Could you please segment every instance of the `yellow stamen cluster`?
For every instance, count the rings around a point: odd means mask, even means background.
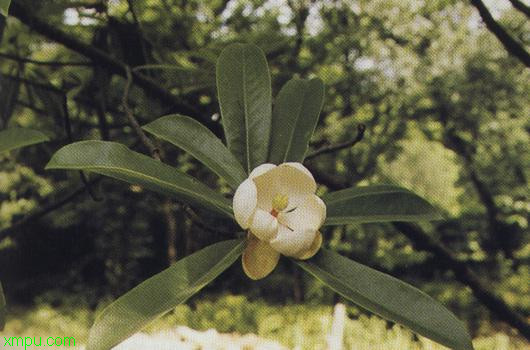
[[[272,207],[273,211],[278,212],[280,212],[287,208],[289,201],[288,196],[284,194],[276,194],[273,198],[272,203]]]

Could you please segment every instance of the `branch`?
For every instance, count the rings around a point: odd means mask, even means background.
[[[352,147],[363,139],[366,128],[365,124],[359,124],[357,127],[357,133],[356,137],[352,140],[335,145],[324,147],[306,156],[305,160],[311,159],[321,155],[326,154],[332,153],[343,149]]]
[[[524,47],[511,37],[505,29],[496,22],[487,8],[481,0],[470,0],[472,5],[477,8],[482,19],[486,25],[489,31],[493,33],[509,53],[517,57],[526,67],[530,67],[530,54],[526,51]]]
[[[393,223],[394,227],[412,241],[416,249],[423,250],[432,254],[436,260],[442,262],[447,269],[452,270],[458,281],[471,288],[474,295],[490,312],[516,329],[527,339],[530,339],[530,326],[522,316],[515,311],[502,299],[498,296],[490,292],[490,288],[484,284],[474,272],[468,267],[466,263],[457,259],[452,252],[441,243],[432,238],[420,228],[409,223],[397,223]],[[330,179],[314,168],[310,168],[311,172],[315,175],[315,178],[332,190],[339,190],[345,188],[342,183],[331,181],[321,181],[325,178]]]
[[[529,18],[530,18],[530,7],[518,0],[509,0],[512,4],[514,8],[515,8],[524,14]]]
[[[147,136],[143,130],[138,122],[129,106],[128,101],[130,89],[133,79],[132,70],[126,65],[126,74],[127,78],[122,99],[122,106],[129,121],[129,122],[137,135],[139,139],[146,147],[149,151],[152,157],[157,160],[161,162],[161,150],[157,147],[154,144]]]
[[[47,22],[33,15],[33,11],[28,10],[17,2],[15,2],[11,5],[10,14],[18,19],[36,32],[55,42],[59,43],[83,56],[104,67],[110,72],[121,76],[127,79],[127,65],[122,61],[115,58],[103,51],[91,45],[85,43],[79,40],[75,37],[51,25]],[[220,125],[212,121],[207,117],[198,116],[198,111],[185,103],[184,101],[169,91],[152,79],[136,71],[131,71],[133,83],[139,86],[150,96],[152,96],[164,104],[171,107],[173,112],[187,115],[199,120],[213,130],[220,134]]]

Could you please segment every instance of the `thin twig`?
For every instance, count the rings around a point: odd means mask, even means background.
[[[187,206],[185,206],[184,211],[185,214],[195,225],[204,230],[224,237],[233,237],[233,232],[220,230],[216,227],[212,227],[204,223],[204,222],[199,216],[191,207]]]
[[[66,93],[62,93],[62,105],[64,121],[64,126],[68,142],[69,143],[73,143],[73,136],[68,107],[67,104],[68,104],[67,97]],[[85,186],[91,198],[95,201],[101,201],[104,199],[96,196],[85,173],[81,169],[79,172],[81,181]]]
[[[126,66],[126,82],[122,99],[122,106],[127,117],[130,123],[141,142],[145,145],[154,159],[161,161],[161,152],[160,148],[156,147],[154,143],[150,140],[142,129],[140,125],[134,115],[129,105],[128,101],[130,90],[133,80],[132,72],[129,66]]]
[[[343,149],[349,148],[355,145],[363,139],[366,128],[365,124],[359,124],[357,127],[357,133],[356,137],[352,140],[335,145],[327,146],[320,149],[306,156],[305,160],[311,159],[324,154],[327,154],[339,151]]]
[[[19,62],[39,65],[52,66],[58,67],[67,66],[93,66],[93,62],[83,62],[79,61],[73,62],[51,61],[41,61],[14,55],[8,53],[0,52],[0,57]]]

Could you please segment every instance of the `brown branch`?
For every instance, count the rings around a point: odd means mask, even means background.
[[[73,62],[51,61],[41,61],[27,58],[14,55],[7,53],[0,52],[0,57],[1,57],[18,62],[25,63],[40,65],[57,67],[70,66],[91,66],[94,64],[90,62]]]
[[[512,4],[512,6],[524,14],[529,18],[530,18],[530,7],[525,4],[521,1],[517,0],[509,0]]]
[[[359,124],[357,127],[357,133],[356,137],[352,140],[335,145],[327,146],[320,149],[306,156],[304,160],[308,160],[324,154],[334,153],[343,149],[349,148],[355,145],[363,139],[366,128],[365,124]]]
[[[470,0],[471,4],[477,9],[481,17],[489,31],[493,33],[509,53],[517,57],[526,67],[530,67],[530,55],[525,49],[522,45],[512,38],[504,28],[496,22],[487,8],[484,3],[480,0]]]
[[[457,280],[471,289],[475,297],[494,315],[511,326],[519,331],[525,338],[530,339],[530,326],[523,317],[510,307],[502,298],[491,292],[489,287],[483,283],[480,279],[469,267],[465,262],[458,260],[450,250],[441,243],[432,238],[420,228],[410,223],[393,223],[394,227],[412,241],[415,248],[431,253],[435,259],[441,261],[447,269],[453,271]],[[332,181],[317,169],[311,167],[311,171],[319,182],[325,185],[331,190],[339,190],[345,187],[343,183]],[[329,181],[322,181],[325,179]]]
[[[129,122],[137,135],[139,139],[147,148],[154,159],[161,161],[161,152],[160,148],[156,147],[154,143],[149,139],[143,130],[138,122],[129,106],[128,101],[130,89],[133,81],[133,77],[131,69],[126,65],[126,77],[127,77],[123,95],[122,98],[122,106],[129,121]]]

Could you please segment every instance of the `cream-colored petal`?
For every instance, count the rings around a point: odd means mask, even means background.
[[[313,194],[309,194],[298,199],[298,203],[294,203],[289,205],[286,211],[282,212],[278,217],[280,223],[288,226],[294,229],[301,228],[311,228],[314,230],[318,230],[322,225],[326,217],[326,207],[323,201],[317,196]]]
[[[276,236],[278,229],[278,222],[276,218],[269,213],[265,211],[260,209],[256,209],[252,220],[250,226],[250,231],[259,239],[267,242]]]
[[[264,174],[273,169],[277,167],[276,165],[268,163],[263,163],[265,164],[262,164],[252,170],[249,176],[250,179],[253,179]]]
[[[251,234],[247,240],[247,245],[242,256],[242,265],[244,271],[248,277],[254,280],[262,279],[271,273],[277,265],[280,257],[279,253],[274,250],[269,244],[258,239]]]
[[[305,260],[309,259],[315,255],[320,250],[323,240],[322,234],[321,233],[317,231],[316,237],[315,238],[309,249],[304,252],[297,257],[297,258],[301,260]]]
[[[293,183],[299,184],[300,187],[303,188],[305,193],[315,193],[317,187],[316,182],[313,176],[309,170],[304,166],[300,163],[296,162],[288,162],[279,165],[279,169],[284,170],[283,175],[284,181],[295,182]]]
[[[235,193],[233,199],[233,209],[235,218],[237,222],[243,229],[247,229],[249,227],[252,216],[256,210],[257,202],[257,189],[255,183],[251,179],[247,179],[240,184]]]
[[[313,196],[313,197],[316,202],[316,204],[318,208],[321,220],[320,221],[318,227],[319,228],[323,225],[326,219],[327,213],[327,209],[326,205],[321,198],[316,195]]]
[[[257,206],[261,209],[265,211],[270,212],[272,208],[272,200],[275,195],[282,192],[281,185],[282,180],[279,175],[278,171],[279,167],[273,165],[265,167],[266,164],[264,164],[263,171],[255,172],[258,174],[252,178],[255,184],[256,184],[258,200],[257,201]],[[255,169],[256,171],[259,167]]]
[[[283,225],[279,225],[278,234],[274,239],[270,241],[270,245],[278,252],[286,256],[295,257],[309,249],[314,240],[317,230],[310,228],[289,228]]]

